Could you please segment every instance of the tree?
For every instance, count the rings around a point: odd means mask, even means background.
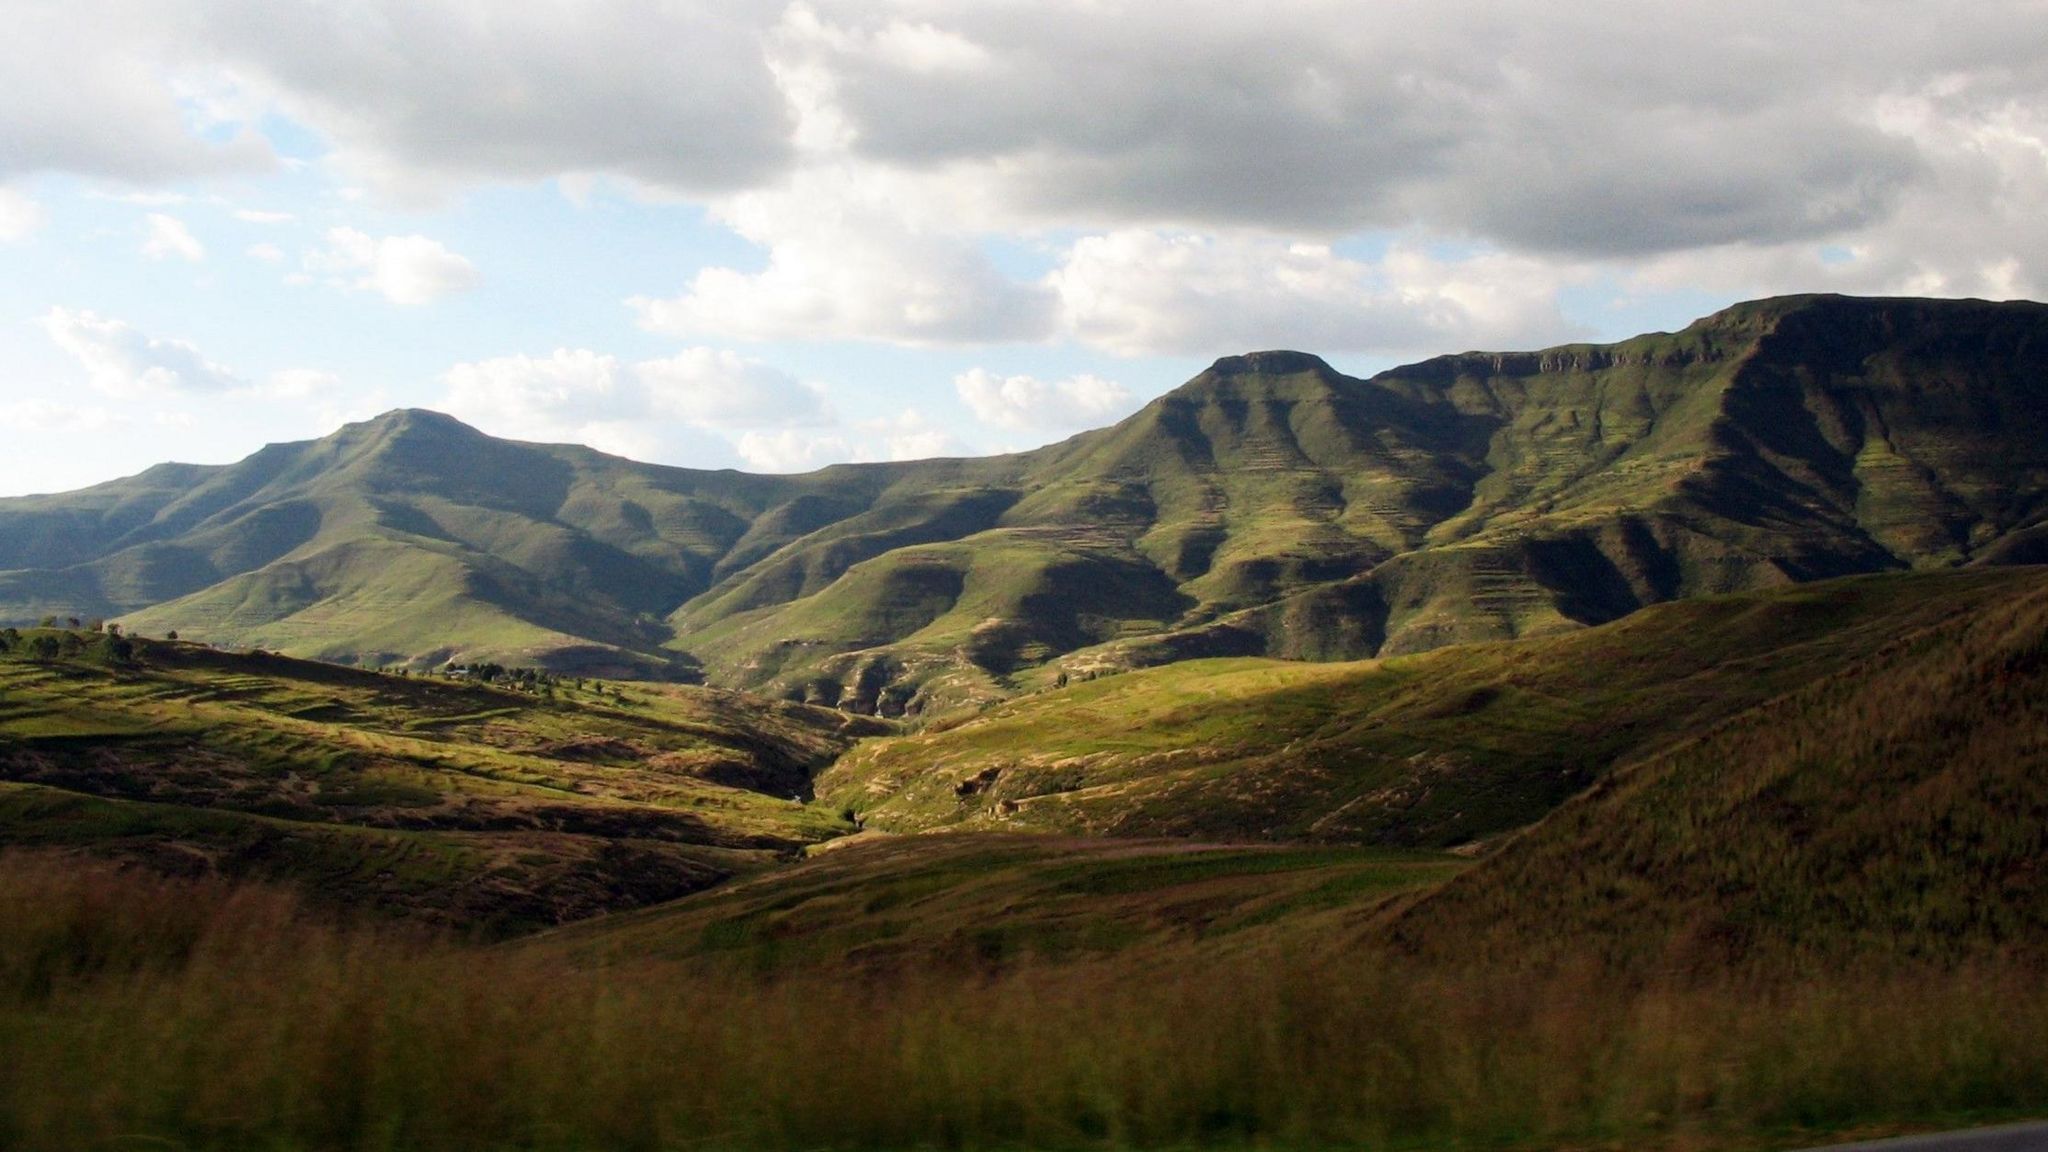
[[[165,638],[171,641],[175,641],[179,639],[179,634],[177,630],[173,629],[167,632]]]
[[[134,645],[132,641],[115,633],[105,633],[89,648],[90,656],[96,661],[110,665],[123,666],[132,664],[134,660]]]
[[[42,633],[33,637],[28,643],[28,652],[31,658],[40,662],[46,662],[54,660],[58,657],[61,647],[55,636],[48,633]]]

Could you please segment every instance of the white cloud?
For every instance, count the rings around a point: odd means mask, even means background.
[[[150,337],[123,322],[88,311],[53,308],[38,321],[50,338],[82,365],[89,385],[99,392],[122,399],[136,399],[172,393],[226,392],[248,387],[247,382],[226,367],[206,359],[199,349],[185,341]]]
[[[309,271],[339,275],[337,282],[356,289],[376,291],[394,303],[409,306],[421,305],[476,287],[482,277],[470,261],[428,237],[417,235],[374,237],[352,228],[334,228],[327,233],[328,248],[307,253],[304,263]]]
[[[743,434],[735,444],[737,452],[751,470],[770,473],[792,473],[812,471],[830,464],[850,460],[853,456],[853,446],[844,436],[808,433],[790,429],[771,432],[751,431]]]
[[[835,462],[902,460],[970,454],[971,448],[916,409],[860,419],[845,419],[827,404],[822,390],[761,362],[722,350],[695,347],[668,358],[630,362],[584,349],[559,349],[545,357],[517,355],[455,365],[445,375],[442,409],[493,434],[531,440],[577,442],[641,460],[696,462],[709,447],[761,472],[807,471]]]
[[[246,254],[251,258],[261,262],[274,264],[282,262],[286,256],[284,250],[274,243],[263,242],[249,246],[246,250]]]
[[[698,428],[754,428],[815,423],[827,418],[821,391],[761,361],[742,357],[731,351],[696,346],[668,358],[637,363],[632,370],[645,391],[651,411]]]
[[[501,435],[535,439],[573,437],[583,429],[608,420],[621,405],[617,358],[585,350],[558,349],[546,358],[516,355],[454,365],[443,377],[447,390],[444,405],[450,413]]]
[[[1059,291],[1069,332],[1085,342],[1122,354],[1214,355],[1254,348],[1440,350],[1444,346],[1508,346],[1555,341],[1573,333],[1555,306],[1556,291],[1572,274],[1536,260],[1492,253],[1438,258],[1412,246],[1397,247],[1377,262],[1349,259],[1324,246],[1257,237],[1226,237],[1123,230],[1078,240],[1049,281]]]
[[[894,416],[857,422],[855,427],[862,434],[864,442],[855,446],[854,460],[906,461],[971,455],[972,450],[948,430],[934,423],[918,409],[907,409]]]
[[[894,178],[848,170],[819,169],[780,189],[737,196],[715,207],[718,218],[768,251],[767,267],[755,273],[717,266],[700,270],[682,296],[664,300],[630,300],[649,330],[748,340],[805,339],[883,340],[910,344],[1043,339],[1052,329],[1054,299],[1041,287],[1004,277],[970,238],[919,216],[916,193]]]
[[[268,377],[260,390],[263,395],[271,399],[292,400],[329,399],[342,390],[344,382],[335,373],[313,369],[297,368],[279,371]]]
[[[45,223],[45,212],[38,202],[17,189],[0,186],[0,243],[14,243],[25,239]]]
[[[547,357],[515,355],[456,365],[443,375],[445,409],[495,434],[527,439],[573,441],[644,460],[676,455],[689,432],[763,430],[832,423],[833,419],[820,390],[760,361],[709,348],[691,348],[670,357],[629,363],[586,349],[558,349]]]
[[[937,425],[915,408],[893,416],[857,421],[845,428],[818,433],[793,429],[748,432],[739,437],[734,446],[747,466],[757,471],[783,473],[812,471],[833,463],[854,462],[906,461],[969,455],[972,450],[949,431]]]
[[[1127,413],[1134,398],[1122,385],[1088,374],[1050,382],[1027,375],[998,376],[978,367],[954,378],[956,393],[982,423],[996,427],[1020,431],[1075,430],[1101,425]]]
[[[148,213],[145,218],[146,234],[140,252],[147,258],[158,261],[176,259],[201,263],[205,258],[205,248],[193,235],[181,220],[163,213]]]
[[[121,422],[119,414],[102,405],[62,403],[44,398],[0,402],[0,423],[15,433],[28,432],[71,434],[101,431]]]
[[[291,212],[239,209],[232,212],[235,218],[244,222],[263,225],[269,225],[293,222],[298,218]]]

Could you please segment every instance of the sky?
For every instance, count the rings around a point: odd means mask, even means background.
[[[2048,0],[1713,0],[1265,0],[519,0],[0,0],[0,496],[72,489],[171,459],[217,464],[397,407],[434,407],[501,437],[578,442],[654,463],[761,471],[1026,448],[1119,419],[1221,356],[1270,347],[1312,350],[1353,375],[1452,350],[1529,348],[1672,329],[1739,299],[1802,291],[2040,299],[2048,295]]]

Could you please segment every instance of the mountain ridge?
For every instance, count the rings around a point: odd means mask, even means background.
[[[269,446],[231,466],[166,465],[75,493],[0,500],[0,616],[102,615],[139,627],[358,663],[426,665],[451,658],[486,658],[607,674],[694,678],[863,711],[905,714],[994,699],[1055,681],[1198,655],[1358,658],[1582,628],[1664,600],[1864,572],[2034,559],[2048,548],[2048,315],[2041,304],[1803,296],[1742,303],[1675,332],[1521,353],[1452,353],[1357,380],[1309,353],[1277,350],[1230,356],[1122,421],[1028,452],[984,458],[844,465],[788,477],[638,464],[578,446],[503,442],[430,410],[396,410],[314,441]]]

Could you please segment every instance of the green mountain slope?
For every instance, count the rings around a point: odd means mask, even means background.
[[[1210,655],[1350,659],[1579,629],[1666,600],[1865,572],[2032,559],[2048,550],[2048,307],[2025,303],[1792,297],[1737,306],[1676,333],[1529,353],[1452,355],[1358,381],[1301,352],[1232,356],[1120,424],[1013,457],[834,467],[805,477],[760,477],[639,465],[578,448],[498,442],[433,413],[397,412],[312,443],[274,446],[230,468],[167,466],[80,493],[0,501],[0,618],[116,614],[136,626],[332,659],[423,666],[453,657],[688,678],[893,716],[997,699],[1057,679]]]
[[[951,828],[1369,845],[1431,849],[1475,847],[1535,821],[1614,770],[1659,756],[1823,678],[1855,675],[1905,636],[2001,613],[2009,602],[2048,595],[2048,571],[2028,567],[1854,578],[1656,606],[1605,626],[1519,641],[1463,646],[1371,662],[1308,664],[1252,659],[1185,662],[1028,695],[967,719],[857,746],[818,778],[819,799],[857,814],[869,829],[904,832]]]
[[[884,730],[882,722],[690,686],[638,686],[625,698],[564,683],[539,694],[425,677],[401,677],[270,656],[231,655],[187,643],[141,641],[131,662],[97,660],[99,637],[74,655],[32,656],[29,648],[41,631],[0,657],[0,845],[73,848],[176,873],[216,873],[294,881],[325,902],[377,908],[471,928],[509,931],[670,898],[770,864],[808,844],[852,829],[823,811],[793,802],[814,773],[857,738]]]

